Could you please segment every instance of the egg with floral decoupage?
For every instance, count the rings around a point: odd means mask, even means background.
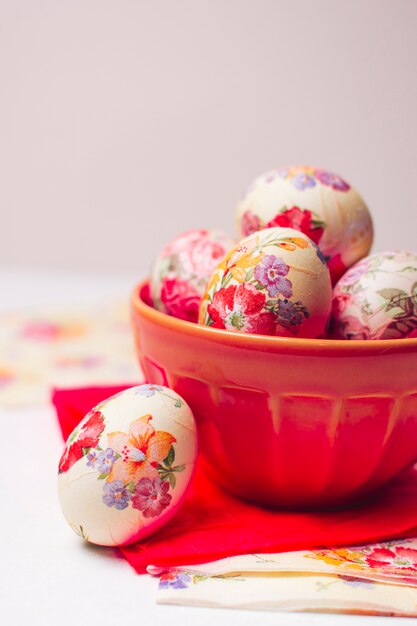
[[[323,335],[330,315],[332,290],[329,272],[322,254],[317,245],[305,235],[297,230],[277,227],[259,231],[244,239],[222,260],[209,281],[207,290],[200,305],[199,323],[209,326],[242,333],[315,338]]]
[[[194,470],[197,452],[196,425],[190,408],[180,396],[170,389],[162,386],[146,384],[128,389],[102,402],[89,412],[69,437],[59,464],[58,487],[61,506],[66,520],[76,533],[92,543],[107,546],[127,545],[149,536],[168,521],[179,508]]]
[[[235,243],[229,236],[222,232],[214,230],[195,229],[186,232],[177,237],[165,246],[155,261],[151,275],[151,294],[154,307],[163,312],[186,321],[197,322],[199,305],[210,275],[221,260]]]
[[[408,337],[417,337],[417,255],[409,252],[389,251],[374,254],[361,260],[346,272],[335,287],[332,306],[331,336],[335,339],[400,339]]]
[[[261,229],[277,226],[294,228],[304,233],[319,246],[328,264],[333,284],[340,278],[347,268],[369,253],[373,238],[373,228],[372,221],[368,208],[358,192],[339,176],[320,168],[303,166],[270,171],[258,177],[252,184],[237,208],[237,225],[240,236],[245,237]]]

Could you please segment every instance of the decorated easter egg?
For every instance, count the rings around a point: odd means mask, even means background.
[[[330,314],[332,293],[329,271],[319,248],[305,235],[293,229],[275,227],[257,232],[241,241],[221,262],[210,279],[207,290],[200,305],[199,323],[236,332],[305,337],[316,337],[323,334]]]
[[[227,235],[220,231],[202,230],[191,230],[181,235],[166,245],[156,260],[154,264],[151,276],[151,291],[154,307],[163,312],[187,321],[197,322],[200,300],[205,291],[208,279],[220,261],[234,244],[233,240]]]
[[[194,470],[197,452],[196,427],[191,410],[182,398],[169,388],[147,384],[128,389],[102,402],[89,412],[69,437],[59,464],[58,486],[61,505],[65,518],[74,531],[92,543],[108,546],[126,545],[147,537],[167,522],[175,513],[179,507]]]
[[[319,168],[303,166],[271,171],[260,176],[253,182],[237,209],[237,225],[239,233],[243,238],[261,229],[276,226],[294,228],[304,233],[319,246],[329,266],[333,284],[339,279],[346,269],[368,253],[371,247],[373,236],[372,220],[368,209],[360,195],[347,182],[337,175]]]
[[[332,337],[338,339],[398,339],[416,335],[417,327],[417,255],[412,253],[390,251],[371,255],[361,260],[348,270],[336,285],[333,297],[331,331]]]

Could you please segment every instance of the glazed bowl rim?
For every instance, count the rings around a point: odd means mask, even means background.
[[[183,320],[166,314],[152,307],[143,300],[142,293],[144,288],[149,285],[149,279],[144,279],[137,284],[132,291],[131,300],[132,308],[148,320],[165,329],[169,329],[184,335],[218,343],[224,345],[247,349],[290,354],[301,352],[305,355],[320,356],[370,356],[400,353],[417,352],[417,338],[374,340],[340,340],[282,337],[254,334],[247,334],[214,328]]]

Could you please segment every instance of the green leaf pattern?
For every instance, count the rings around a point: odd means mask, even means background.
[[[180,465],[174,466],[173,464],[175,460],[175,451],[174,446],[171,445],[170,449],[168,454],[162,462],[157,465],[157,470],[159,475],[161,479],[165,481],[169,481],[171,488],[174,488],[176,485],[176,478],[175,473],[178,473],[184,471],[185,467],[184,465]]]

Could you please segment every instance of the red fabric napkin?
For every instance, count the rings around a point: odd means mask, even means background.
[[[242,501],[224,492],[207,478],[200,462],[183,506],[174,518],[153,536],[132,546],[121,548],[121,552],[138,573],[144,573],[148,564],[163,567],[201,563],[239,554],[286,551],[311,548],[344,546],[417,535],[417,467],[403,474],[382,490],[365,505],[333,511],[307,512],[272,511]],[[125,388],[120,386],[61,390],[55,390],[53,398],[64,439],[68,436],[80,420],[95,404]]]

